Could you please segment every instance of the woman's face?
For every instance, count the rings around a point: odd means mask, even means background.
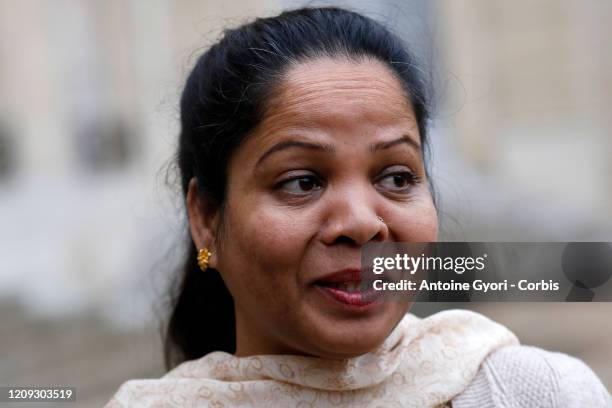
[[[320,59],[291,67],[268,105],[262,123],[234,154],[229,164],[227,202],[223,223],[223,234],[215,239],[212,266],[219,270],[235,301],[237,328],[237,355],[270,354],[302,354],[333,358],[347,358],[371,351],[385,339],[409,308],[410,302],[355,302],[348,283],[359,271],[362,246],[371,242],[429,242],[437,239],[437,216],[427,183],[415,115],[402,90],[401,84],[382,63],[370,60],[356,61]]]

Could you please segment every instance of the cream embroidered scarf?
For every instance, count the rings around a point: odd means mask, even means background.
[[[319,358],[288,355],[264,355],[239,358],[224,352],[214,352],[196,360],[184,362],[159,379],[131,380],[124,383],[106,407],[268,407],[437,407],[447,402],[464,390],[473,379],[483,360],[496,348],[519,343],[516,337],[506,328],[477,313],[464,310],[447,310],[422,319],[408,313],[379,348],[373,351],[348,360],[328,360]]]

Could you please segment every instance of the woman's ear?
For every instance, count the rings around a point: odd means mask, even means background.
[[[186,201],[186,205],[189,221],[190,230],[193,241],[197,249],[207,248],[213,253],[209,265],[214,268],[215,267],[217,251],[217,239],[216,235],[218,218],[218,211],[210,209],[202,200],[199,193],[197,184],[197,180],[194,176],[189,183]]]

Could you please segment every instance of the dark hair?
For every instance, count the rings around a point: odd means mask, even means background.
[[[181,129],[177,156],[183,195],[187,194],[189,182],[195,176],[200,197],[206,205],[219,210],[223,215],[227,178],[227,165],[232,154],[261,120],[265,110],[265,105],[286,71],[293,64],[319,57],[346,58],[353,60],[372,58],[385,63],[400,80],[413,107],[424,148],[427,142],[426,131],[430,108],[428,82],[401,40],[382,25],[357,13],[338,8],[303,8],[285,12],[275,17],[259,18],[252,22],[224,32],[222,39],[207,50],[198,60],[186,82],[180,103],[180,117]],[[212,351],[224,351],[232,354],[235,350],[235,321],[233,300],[218,271],[210,268],[205,272],[199,270],[196,260],[197,250],[190,236],[187,236],[189,244],[183,267],[183,273],[174,289],[173,307],[168,324],[164,346],[166,366],[170,368],[184,361],[198,358]]]

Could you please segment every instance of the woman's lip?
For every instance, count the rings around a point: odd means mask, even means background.
[[[348,268],[324,276],[316,279],[315,282],[346,283],[354,282],[357,283],[361,282],[362,278],[362,273],[361,269],[357,268]]]
[[[354,292],[350,292],[334,287],[319,285],[315,285],[315,287],[324,297],[330,301],[341,305],[346,308],[353,309],[358,309],[362,310],[367,307],[376,305],[380,303],[379,299],[380,293],[371,287]]]

